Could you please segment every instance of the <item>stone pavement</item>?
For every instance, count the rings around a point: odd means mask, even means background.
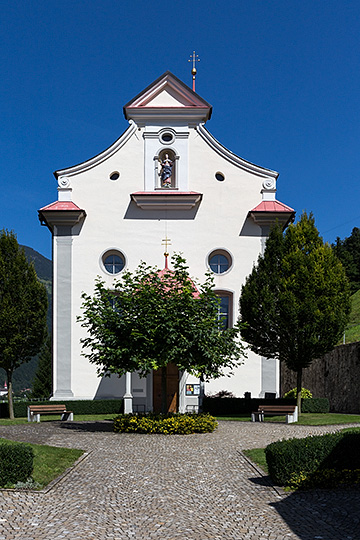
[[[222,540],[286,540],[291,539],[360,540],[360,490],[319,491],[288,494],[275,489],[242,455],[241,450],[253,447],[262,447],[272,441],[290,437],[299,437],[336,430],[340,427],[313,427],[264,423],[221,422],[217,431],[212,434],[181,436],[117,434],[111,433],[111,424],[105,422],[75,423],[49,422],[16,426],[0,426],[0,436],[16,440],[83,449],[90,454],[47,492],[0,491],[0,540],[63,540],[145,540],[149,539]]]

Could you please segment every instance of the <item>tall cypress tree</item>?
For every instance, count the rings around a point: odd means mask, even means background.
[[[33,264],[27,262],[24,250],[20,248],[14,233],[4,230],[0,231],[0,367],[4,369],[7,376],[10,419],[14,418],[12,394],[12,378],[14,370],[23,363],[28,361],[39,352],[46,334],[46,322],[47,296],[45,286],[38,281]]]
[[[38,360],[38,364],[33,383],[32,396],[38,398],[43,398],[47,399],[51,396],[52,392],[52,349],[51,336],[49,333],[41,349]]]
[[[297,373],[297,397],[299,412],[301,412],[301,399],[302,371],[315,359],[332,350],[341,337],[347,323],[350,310],[350,299],[349,284],[342,266],[329,244],[324,244],[315,226],[313,215],[304,213],[297,224],[291,224],[285,232],[278,226],[272,229],[264,252],[243,286],[240,301],[240,309],[241,335],[253,351],[268,358],[274,358],[284,362],[288,368]]]
[[[338,236],[335,244],[332,245],[335,253],[342,263],[345,269],[348,278],[350,282],[351,292],[353,294],[360,289],[360,228],[354,227],[350,236],[342,240]]]

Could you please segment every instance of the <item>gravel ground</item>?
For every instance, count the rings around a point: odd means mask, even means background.
[[[272,485],[242,454],[243,449],[265,446],[270,442],[284,438],[299,437],[339,430],[341,426],[314,427],[264,423],[220,422],[219,427],[213,434],[198,434],[187,436],[113,434],[110,422],[46,422],[16,426],[0,426],[0,437],[85,450],[88,454],[77,466],[45,492],[1,491],[0,496],[0,540],[54,540],[63,539],[80,540],[173,539],[282,540],[289,539],[360,540],[360,490],[327,490],[298,493],[284,493]]]

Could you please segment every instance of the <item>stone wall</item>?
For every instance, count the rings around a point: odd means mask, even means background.
[[[313,393],[313,397],[325,397],[329,399],[330,407],[330,412],[347,413],[355,413],[360,414],[360,342],[338,346],[334,350],[323,357],[313,361],[309,368],[304,369],[303,374],[303,382],[302,386],[308,389]],[[296,373],[288,370],[285,365],[281,365],[281,396],[296,385]]]

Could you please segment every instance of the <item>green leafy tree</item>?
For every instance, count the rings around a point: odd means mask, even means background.
[[[34,379],[32,391],[32,397],[39,398],[43,398],[48,399],[52,392],[52,349],[51,336],[52,335],[48,334],[44,343],[40,351],[37,368]]]
[[[335,253],[342,263],[345,269],[348,278],[350,282],[351,292],[353,294],[360,289],[360,229],[355,226],[352,231],[351,235],[343,240],[338,237],[337,236],[336,243],[332,245]]]
[[[194,282],[190,279],[185,261],[181,256],[177,255],[172,258],[173,270],[165,270],[159,271],[142,263],[134,273],[125,272],[119,280],[115,281],[111,292],[100,279],[96,281],[94,297],[83,293],[83,315],[78,319],[88,331],[88,335],[82,340],[84,356],[98,366],[98,375],[113,373],[120,374],[137,371],[144,377],[152,370],[162,369],[162,411],[166,406],[166,366],[173,362],[178,368],[201,377],[205,380],[221,376],[225,367],[234,367],[243,355],[243,348],[237,338],[239,331],[238,326],[223,330],[218,319],[219,307],[219,299],[212,290],[213,284],[212,277],[208,276],[205,283],[196,288]]]
[[[339,340],[346,326],[350,310],[350,300],[349,285],[342,265],[329,244],[324,244],[315,226],[313,215],[304,213],[298,223],[289,225],[284,234],[280,226],[276,226],[271,230],[263,255],[259,257],[257,264],[243,286],[240,301],[241,335],[253,351],[268,358],[274,358],[286,363],[287,367],[297,373],[297,401],[301,413],[301,393],[303,369],[309,366],[313,360],[332,350]]]
[[[45,286],[38,281],[33,265],[27,262],[23,249],[20,249],[14,233],[3,230],[0,233],[0,367],[4,369],[7,376],[10,419],[14,418],[12,391],[12,379],[14,370],[23,363],[28,361],[37,354],[42,345],[47,330],[46,325],[47,296]]]

